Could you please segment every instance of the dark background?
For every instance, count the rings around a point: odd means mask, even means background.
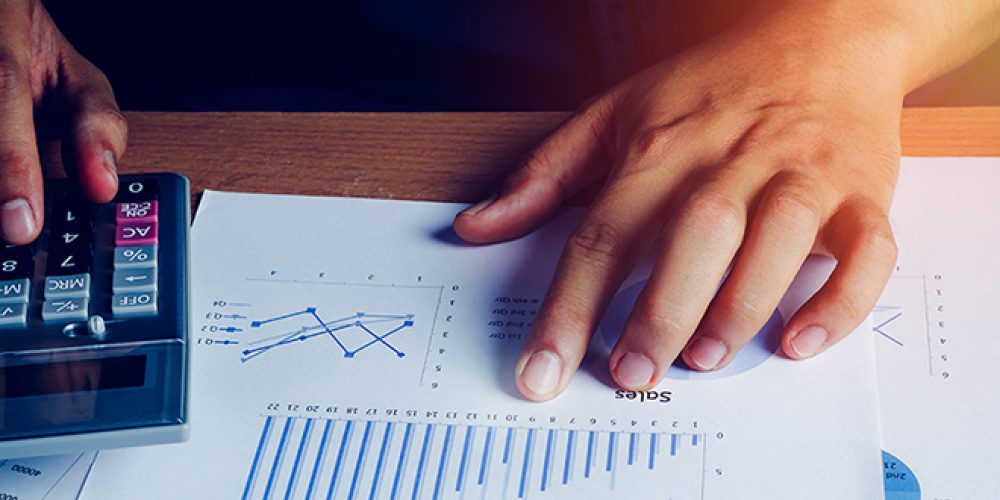
[[[735,21],[752,2],[728,0],[682,1],[656,0],[488,0],[467,1],[419,0],[276,1],[265,3],[222,1],[68,1],[45,1],[48,10],[70,42],[109,76],[123,110],[406,111],[570,110],[620,78],[602,71],[591,15],[604,9],[627,14],[623,31],[635,36],[636,50],[621,62],[633,71],[701,40]],[[656,16],[653,32],[627,24]],[[708,16],[708,22],[691,22]]]
[[[109,76],[123,110],[204,111],[502,111],[570,110],[625,76],[702,41],[736,22],[756,0],[307,0],[260,2],[215,1],[61,0],[44,3],[69,41]],[[1000,104],[1000,42],[978,60],[908,97],[910,106]],[[612,63],[621,67],[609,73],[606,48],[621,45]],[[605,26],[603,38],[594,25]]]

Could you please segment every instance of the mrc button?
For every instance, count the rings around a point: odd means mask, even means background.
[[[45,283],[44,295],[46,299],[77,297],[89,297],[90,275],[86,273],[79,274],[56,276],[50,276],[46,278]]]

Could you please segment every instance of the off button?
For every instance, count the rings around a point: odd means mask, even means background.
[[[112,312],[115,317],[128,316],[155,315],[157,311],[157,301],[156,292],[139,292],[137,293],[129,293],[115,294],[112,299]]]

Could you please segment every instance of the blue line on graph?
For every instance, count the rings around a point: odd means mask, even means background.
[[[438,465],[438,467],[433,494],[433,499],[438,500],[440,497],[441,488],[445,478],[445,474],[450,456],[450,446],[451,440],[454,430],[454,425],[447,425],[445,437]]]
[[[311,499],[317,482],[316,481],[324,461],[329,434],[333,424],[331,420],[327,420],[324,429],[318,449],[312,472],[306,494],[306,500]]]
[[[676,456],[678,443],[678,436],[675,434],[671,435],[670,455],[672,456]]]
[[[382,443],[380,449],[375,472],[375,476],[373,480],[369,498],[371,500],[375,500],[385,459],[386,451],[392,435],[393,424],[388,422],[385,429]]]
[[[296,453],[291,475],[288,482],[284,498],[286,500],[290,499],[295,487],[302,458],[307,445],[313,420],[311,419],[307,419],[300,441],[298,449]]]
[[[532,454],[534,442],[534,437],[536,429],[528,429],[527,443],[525,447],[524,457],[521,474],[518,493],[518,498],[524,498],[525,494],[525,489],[528,479],[531,463]]]
[[[902,316],[902,313],[896,313],[896,314],[879,324],[873,327],[873,331],[879,334],[901,347],[904,346],[902,342],[887,333],[882,329]],[[888,306],[886,309],[890,309]]]
[[[402,474],[405,468],[409,454],[410,441],[412,433],[413,423],[407,423],[404,433],[403,441],[401,445],[399,456],[397,463],[397,467],[393,482],[391,493],[391,500],[395,500],[398,496],[399,488],[401,481]]]
[[[567,446],[565,457],[564,471],[562,481],[562,485],[567,485],[570,478],[570,473],[572,469],[572,463],[575,453],[576,430],[570,430],[568,435]]]
[[[359,483],[358,483],[366,456],[373,422],[368,421],[365,426],[363,434],[361,446],[358,455],[351,483],[349,491],[348,499],[353,500]]]
[[[424,437],[423,441],[417,469],[416,476],[412,493],[412,500],[417,500],[420,490],[420,485],[423,474],[423,469],[425,464],[431,438],[433,434],[434,426],[431,424],[427,424],[427,428]]]
[[[486,479],[486,475],[488,470],[489,461],[488,459],[492,452],[493,441],[494,437],[494,427],[488,427],[486,441],[484,446],[479,475],[477,484],[483,485]]]
[[[549,429],[546,441],[546,445],[543,464],[543,469],[540,489],[544,492],[547,487],[550,473],[552,452],[554,442],[555,432],[553,429]]]
[[[264,427],[253,459],[244,490],[242,498],[245,500],[248,499],[255,479],[260,459],[269,437],[274,417],[272,416],[267,416],[265,422]]]
[[[627,456],[628,465],[633,465],[635,461],[636,457],[636,443],[637,435],[635,432],[631,432],[629,440],[628,457]]]
[[[657,434],[650,434],[650,444],[648,466],[648,470],[654,470],[655,466],[655,457],[657,450]]]
[[[332,498],[337,484],[342,467],[345,451],[351,435],[353,426],[353,421],[348,421],[345,427],[344,433],[343,433],[331,481],[328,489],[327,498],[328,500]]]
[[[512,442],[514,429],[508,427],[505,446],[502,461],[503,464],[507,464],[509,461]]]
[[[392,344],[387,339],[397,333],[414,325],[413,314],[390,315],[386,314],[372,314],[360,312],[331,321],[324,321],[317,311],[315,307],[308,307],[303,310],[285,314],[262,320],[255,320],[250,323],[250,328],[257,329],[273,323],[301,317],[308,317],[317,324],[303,326],[294,330],[258,339],[247,344],[248,348],[242,351],[241,361],[245,363],[256,357],[276,348],[322,336],[328,337],[336,343],[345,358],[354,358],[357,354],[378,343],[400,358],[405,357],[405,353]],[[358,347],[348,347],[347,339],[353,328],[371,338],[369,340],[361,339]],[[375,331],[375,324],[389,323],[394,326],[383,332]]]
[[[616,448],[616,441],[617,433],[609,433],[609,442],[607,454],[606,469],[607,473],[611,471],[614,463],[614,452]]]
[[[281,464],[288,436],[292,427],[293,419],[287,417],[282,433],[266,486],[264,496],[265,499],[270,497],[276,476]]]
[[[589,478],[591,474],[591,468],[593,460],[593,452],[595,440],[595,432],[591,431],[589,434],[587,450],[586,462],[585,467],[585,478]]]
[[[466,427],[466,431],[458,475],[456,483],[455,491],[461,491],[463,486],[466,470],[468,463],[468,457],[475,427]]]

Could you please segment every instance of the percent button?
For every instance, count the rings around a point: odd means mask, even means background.
[[[157,245],[142,245],[140,246],[128,246],[115,248],[113,263],[115,269],[121,269],[145,267],[155,266],[157,255]]]

